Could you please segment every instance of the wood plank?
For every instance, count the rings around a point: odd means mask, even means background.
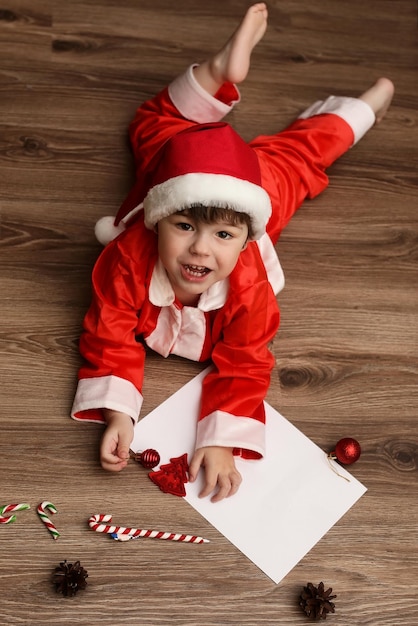
[[[9,624],[143,626],[252,626],[308,623],[296,602],[303,584],[323,581],[337,592],[336,613],[328,618],[335,625],[414,626],[418,623],[418,515],[417,358],[417,220],[418,47],[416,37],[416,3],[411,0],[354,0],[350,2],[291,0],[269,3],[269,29],[257,49],[241,100],[229,119],[245,139],[280,130],[312,102],[331,93],[356,96],[378,76],[387,74],[396,84],[395,98],[386,120],[330,169],[330,186],[321,196],[305,203],[280,238],[277,248],[286,276],[286,288],[279,296],[282,318],[280,330],[271,345],[276,362],[267,400],[324,450],[330,451],[340,437],[353,435],[362,443],[362,456],[351,472],[369,488],[365,496],[343,517],[277,587],[189,505],[156,489],[143,469],[133,463],[119,476],[108,475],[99,467],[98,450],[102,427],[75,423],[69,417],[80,359],[77,346],[83,316],[90,299],[90,272],[100,250],[92,230],[101,215],[114,214],[131,185],[134,174],[126,128],[140,102],[150,97],[190,63],[202,60],[228,36],[243,12],[242,2],[230,0],[205,3],[192,0],[73,0],[7,0],[0,10],[0,254],[1,320],[0,503],[30,502],[31,510],[19,512],[16,523],[0,526],[1,623]],[[120,545],[88,529],[87,518],[95,512],[110,512],[118,523],[194,532],[212,540],[201,547],[145,539]],[[143,416],[200,372],[204,365],[151,353],[147,356]],[[70,601],[55,594],[50,581],[52,570],[63,559],[80,560],[89,573],[87,588]],[[36,515],[36,506],[46,498],[58,506],[53,519],[62,536],[54,542]]]

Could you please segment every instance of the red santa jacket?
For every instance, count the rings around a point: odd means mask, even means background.
[[[329,97],[325,102],[315,103],[284,131],[273,136],[261,136],[250,142],[259,159],[263,184],[272,199],[273,211],[267,234],[257,242],[249,242],[228,280],[217,284],[201,296],[198,307],[184,307],[176,301],[165,274],[158,261],[156,235],[144,227],[141,214],[136,216],[136,222],[104,249],[93,271],[93,300],[85,319],[80,349],[87,363],[81,368],[72,414],[75,419],[103,421],[101,409],[108,408],[125,412],[136,421],[141,408],[145,352],[144,343],[164,356],[175,354],[202,361],[212,358],[214,369],[204,380],[200,414],[198,419],[196,447],[214,445],[234,447],[237,454],[256,459],[264,453],[264,398],[268,389],[273,360],[267,346],[279,327],[279,311],[274,294],[283,286],[283,275],[272,244],[304,198],[315,196],[326,187],[328,180],[324,170],[361,137],[374,122],[374,115],[369,106],[359,100]],[[167,137],[196,121],[217,121],[233,108],[208,95],[194,84],[191,69],[154,99],[140,107],[131,128],[131,136],[139,174],[150,165],[152,156]],[[126,201],[128,208],[133,210],[138,201],[135,188]]]
[[[103,250],[94,268],[92,303],[86,315],[79,348],[86,362],[79,371],[79,384],[71,415],[77,419],[103,422],[101,408],[110,408],[127,413],[136,421],[142,404],[142,390],[145,356],[144,343],[164,356],[175,354],[198,361],[212,360],[214,367],[204,380],[200,413],[198,419],[196,447],[213,445],[233,447],[236,453],[248,458],[256,458],[264,455],[264,399],[268,389],[274,360],[267,346],[279,327],[279,310],[262,255],[264,251],[257,242],[250,242],[240,255],[237,265],[227,281],[218,283],[201,297],[197,307],[185,307],[175,299],[163,269],[159,266],[156,234],[144,228],[141,213],[136,222]],[[276,268],[276,292],[279,287],[280,275]]]

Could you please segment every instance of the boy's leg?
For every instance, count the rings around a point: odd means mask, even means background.
[[[192,66],[160,93],[139,107],[134,120],[130,123],[129,131],[137,172],[136,182],[121,206],[115,219],[110,218],[95,231],[97,237],[104,245],[120,233],[131,221],[135,220],[147,186],[147,177],[153,168],[153,161],[162,145],[173,136],[195,124],[220,121],[233,107],[240,97],[237,89],[233,81],[242,82],[248,73],[251,52],[263,35],[267,24],[267,6],[262,2],[250,7],[236,30],[223,47],[208,60],[198,66]]]
[[[138,110],[135,118],[130,126],[130,136],[139,174],[147,168],[153,157],[164,142],[172,136],[194,124],[219,121],[229,112],[240,97],[235,85],[243,81],[247,75],[252,51],[264,34],[267,24],[267,9],[265,3],[258,3],[249,8],[239,26],[222,48],[209,59],[200,65],[189,68],[187,72],[176,79],[156,97],[143,104]]]
[[[266,31],[268,14],[266,3],[262,2],[253,5],[249,8],[238,27],[220,50],[212,57],[194,69],[194,76],[202,88],[211,95],[215,95],[224,83],[231,83],[238,84],[244,81],[249,71],[251,54],[254,48],[262,38]]]
[[[361,95],[360,94],[359,99],[367,103],[372,109],[376,118],[376,123],[380,123],[388,110],[394,94],[394,84],[388,79],[384,77],[380,78],[369,88]]]
[[[315,103],[285,130],[273,136],[261,136],[249,143],[257,153],[259,159],[263,185],[272,200],[273,212],[267,228],[269,236],[275,242],[283,228],[289,221],[296,210],[307,197],[311,198],[317,195],[327,187],[328,179],[325,170],[363,136],[374,124],[382,119],[390,104],[394,91],[393,84],[387,79],[381,78],[358,98],[331,97],[324,101]]]

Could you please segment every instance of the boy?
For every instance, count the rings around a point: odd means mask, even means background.
[[[235,494],[242,480],[233,460],[235,455],[253,459],[264,456],[264,402],[274,361],[267,347],[279,327],[279,312],[275,296],[283,285],[283,275],[273,247],[280,232],[306,197],[318,195],[328,184],[325,169],[352,146],[386,112],[393,95],[393,83],[382,77],[358,99],[331,97],[312,106],[286,130],[274,136],[261,136],[246,145],[228,125],[220,121],[240,99],[236,85],[244,80],[248,72],[251,52],[264,34],[267,24],[267,7],[261,2],[249,8],[237,30],[219,52],[199,66],[194,66],[154,98],[140,107],[129,129],[137,170],[137,183],[122,206],[115,221],[105,218],[97,224],[96,235],[106,246],[93,271],[93,300],[85,319],[79,348],[87,363],[80,369],[78,387],[72,412],[74,418],[107,423],[101,444],[101,466],[116,472],[126,467],[133,431],[142,403],[141,393],[146,345],[164,356],[175,354],[199,361],[211,359],[215,368],[204,380],[195,451],[190,463],[189,477],[192,482],[202,466],[206,480],[200,496],[212,495],[213,503]]]

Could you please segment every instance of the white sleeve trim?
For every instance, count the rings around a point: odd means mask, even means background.
[[[131,382],[116,376],[107,376],[83,379],[79,381],[74,401],[71,412],[71,416],[75,419],[80,419],[78,414],[88,410],[101,409],[110,409],[122,412],[127,414],[137,423],[142,404],[143,397]],[[88,418],[84,421],[89,421]]]
[[[337,115],[348,123],[352,130],[354,135],[354,141],[353,145],[359,141],[374,124],[376,119],[372,109],[365,101],[355,98],[334,96],[330,96],[325,100],[316,102],[303,112],[299,117],[301,119],[306,119],[315,115],[331,113]]]
[[[209,446],[214,446],[240,448],[253,451],[264,457],[265,451],[265,425],[257,420],[249,417],[238,417],[228,413],[218,410],[210,414],[198,422],[197,428],[196,445],[196,449]]]
[[[173,103],[182,116],[188,119],[198,123],[217,122],[222,120],[232,109],[236,102],[239,102],[240,98],[229,105],[226,104],[215,98],[199,85],[194,76],[193,69],[197,65],[191,65],[187,71],[175,79],[168,87],[169,95]]]
[[[268,234],[266,232],[257,242],[260,252],[267,274],[269,282],[276,296],[284,287],[285,283],[284,273],[279,260],[274,246]]]

